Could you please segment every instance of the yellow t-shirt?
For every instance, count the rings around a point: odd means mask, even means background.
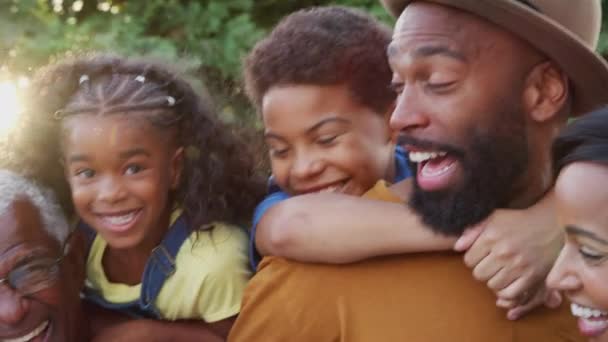
[[[339,341],[346,342],[394,341],[429,342],[534,342],[585,341],[578,333],[575,320],[571,315],[565,302],[558,310],[538,309],[517,321],[507,321],[505,311],[496,307],[494,294],[481,282],[475,280],[459,254],[447,252],[443,253],[422,253],[376,258],[357,263],[341,265],[307,264],[272,256],[263,259],[256,274],[251,280],[245,292],[241,311],[230,333],[229,341],[240,342],[258,341],[279,342]],[[365,195],[380,200],[399,202],[382,181]]]
[[[180,248],[176,257],[176,272],[166,280],[156,300],[155,305],[164,320],[201,319],[207,322],[215,322],[238,314],[243,292],[251,274],[248,264],[248,239],[246,234],[241,228],[217,222],[213,230],[193,232]],[[108,280],[103,269],[102,259],[107,243],[97,235],[91,247],[87,262],[87,286],[98,291],[105,300],[112,303],[128,303],[136,300],[140,297],[141,284],[131,286],[125,284],[113,283]]]

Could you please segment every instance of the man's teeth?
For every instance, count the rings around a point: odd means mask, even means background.
[[[40,325],[29,333],[21,337],[9,339],[4,339],[0,341],[4,342],[27,342],[38,336],[40,334],[46,329],[49,323],[49,321],[45,321]]]
[[[103,216],[103,219],[110,224],[115,225],[123,225],[128,223],[134,219],[138,212],[139,211],[133,211],[125,215],[116,216],[108,215]]]
[[[334,186],[330,186],[322,189],[317,192],[318,193],[332,193],[337,191],[340,187],[341,186],[335,185]]]
[[[571,305],[571,311],[574,316],[579,317],[584,319],[595,318],[596,318],[608,315],[608,312],[590,308],[586,307],[573,303]]]
[[[445,152],[440,151],[438,152],[410,152],[409,155],[409,160],[415,163],[419,163],[422,162],[439,157],[442,157],[448,154]]]

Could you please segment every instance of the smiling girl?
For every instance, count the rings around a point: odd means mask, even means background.
[[[180,340],[225,337],[240,306],[241,295],[250,274],[247,264],[246,232],[233,225],[246,221],[257,198],[263,189],[253,176],[253,160],[244,143],[217,120],[206,98],[198,96],[188,83],[166,68],[149,62],[102,55],[61,63],[42,70],[36,85],[41,104],[37,111],[58,123],[59,150],[76,212],[82,221],[79,227],[90,236],[90,249],[88,254],[86,299],[96,305],[134,317],[151,319],[144,330],[140,320],[116,326],[105,336],[108,340],[121,336],[141,340],[151,336],[165,336]],[[195,322],[165,323],[157,320],[199,320]],[[132,324],[139,324],[140,329],[133,329]]]

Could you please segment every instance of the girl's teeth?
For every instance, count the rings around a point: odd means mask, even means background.
[[[116,216],[105,216],[104,219],[105,220],[109,223],[113,225],[123,225],[130,222],[135,216],[137,212],[132,212],[126,215]]]
[[[31,340],[41,334],[47,327],[49,323],[49,321],[45,321],[40,325],[29,333],[23,336],[18,338],[8,339],[3,339],[2,342],[27,342]]]

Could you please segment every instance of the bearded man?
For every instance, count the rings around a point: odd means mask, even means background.
[[[482,221],[498,208],[517,209],[530,207],[551,189],[553,179],[550,150],[553,139],[571,116],[581,114],[608,101],[608,67],[593,50],[597,43],[601,19],[601,1],[537,0],[383,0],[385,7],[398,18],[388,56],[393,73],[392,87],[399,97],[390,124],[407,150],[415,172],[413,191],[394,194],[387,189],[376,189],[367,196],[398,202],[403,195],[409,204],[433,230],[449,235],[459,235],[468,227]],[[427,253],[379,258],[342,266],[302,264],[274,257],[264,259],[246,291],[241,312],[230,336],[235,341],[583,341],[576,331],[576,324],[565,305],[556,310],[541,308],[517,321],[507,320],[496,305],[494,293],[472,277],[458,253]],[[478,278],[501,276],[502,269],[481,266],[474,274]],[[482,260],[487,251],[474,249],[464,260]],[[515,229],[513,235],[530,236]]]

